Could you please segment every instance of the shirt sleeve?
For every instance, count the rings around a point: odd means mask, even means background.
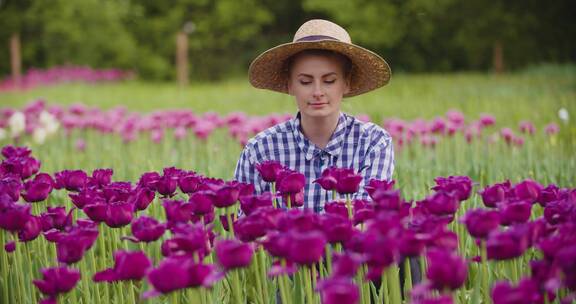
[[[363,178],[360,184],[359,191],[354,196],[355,199],[364,199],[369,200],[370,198],[364,187],[371,179],[386,180],[391,181],[394,169],[394,153],[392,139],[389,135],[386,135],[381,138],[367,153],[361,169],[359,173]]]
[[[234,175],[234,179],[240,182],[253,184],[255,189],[255,193],[261,194],[264,190],[262,185],[263,181],[260,175],[255,168],[256,161],[252,155],[251,151],[250,146],[246,146],[242,152],[237,163]]]

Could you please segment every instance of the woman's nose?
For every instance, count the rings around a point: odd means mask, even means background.
[[[318,99],[324,96],[324,90],[321,84],[322,83],[315,83],[314,88],[313,97]]]

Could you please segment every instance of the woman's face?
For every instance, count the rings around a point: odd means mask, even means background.
[[[297,57],[292,64],[288,84],[288,88],[289,94],[295,97],[299,111],[303,117],[312,118],[324,118],[339,115],[343,95],[349,92],[349,86],[343,70],[343,64],[337,57],[308,54],[304,54]]]

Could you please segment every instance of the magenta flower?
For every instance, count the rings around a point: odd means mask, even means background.
[[[339,169],[332,167],[326,169],[322,172],[321,177],[315,180],[314,183],[318,183],[323,189],[327,191],[331,191],[336,190],[336,186],[338,182],[338,171]]]
[[[109,204],[106,215],[105,224],[112,228],[117,228],[122,227],[127,225],[131,222],[133,217],[134,205],[129,203],[112,203],[114,204]]]
[[[494,116],[490,114],[487,114],[483,113],[482,115],[481,113],[479,120],[480,124],[484,127],[491,126],[495,124],[496,120]]]
[[[546,187],[546,188],[542,189],[538,198],[537,201],[542,207],[546,207],[547,203],[560,199],[560,190],[555,184],[551,184]]]
[[[40,168],[40,162],[36,159],[31,157],[25,156],[20,157],[15,157],[9,158],[0,163],[0,174],[13,174],[19,176],[23,180],[27,179],[38,172]]]
[[[187,224],[179,223],[172,227],[171,230],[173,235],[171,239],[166,240],[162,243],[161,250],[163,256],[183,256],[181,255],[193,256],[196,252],[201,257],[205,256],[208,251],[209,233],[202,224]]]
[[[194,205],[190,203],[186,203],[182,201],[178,200],[171,200],[165,199],[163,202],[163,206],[165,210],[167,220],[169,224],[180,223],[184,223],[190,221],[192,216],[192,212]]]
[[[51,229],[55,229],[62,230],[66,227],[72,226],[72,217],[73,207],[67,214],[65,207],[60,206],[58,207],[47,207],[47,211],[40,215],[42,226],[42,231],[47,231]]]
[[[109,206],[107,203],[103,202],[98,202],[96,203],[92,203],[85,206],[84,206],[83,210],[86,215],[93,221],[98,222],[103,222],[107,219]]]
[[[432,287],[440,291],[447,289],[455,290],[461,287],[464,283],[468,274],[468,268],[465,259],[451,252],[442,250],[429,250],[427,253],[428,268],[426,273],[427,277],[432,283]]]
[[[254,252],[250,244],[246,244],[236,240],[221,240],[216,242],[214,250],[219,263],[226,271],[233,269],[247,267],[251,264],[252,258]]]
[[[508,200],[502,202],[498,204],[498,208],[500,212],[500,220],[502,225],[507,226],[517,223],[524,223],[528,221],[530,217],[531,213],[532,204],[528,201],[520,200]]]
[[[25,228],[26,223],[28,222],[31,217],[31,205],[27,204],[26,205],[14,203],[8,206],[4,210],[0,210],[0,228],[8,231],[15,232],[19,231]]]
[[[43,173],[38,173],[33,180],[27,181],[24,185],[24,190],[22,196],[26,202],[37,202],[44,201],[48,197],[51,192],[53,188],[54,182],[52,178],[49,174]]]
[[[33,284],[40,290],[40,292],[46,295],[51,299],[55,299],[59,294],[63,294],[69,292],[75,287],[81,276],[79,270],[68,268],[65,266],[61,267],[44,268],[41,270],[42,276],[42,280],[33,280]]]
[[[170,168],[165,168],[163,172],[165,173],[155,182],[156,191],[165,197],[169,197],[173,196],[177,188],[179,178],[177,170],[172,167]]]
[[[16,147],[12,145],[7,145],[2,148],[1,153],[5,158],[24,157],[30,156],[32,152],[28,147]]]
[[[487,250],[487,258],[493,260],[506,260],[521,256],[528,247],[529,243],[528,236],[520,230],[516,230],[511,228],[504,231],[499,231],[495,230],[489,234],[486,244]]]
[[[0,171],[0,195],[6,195],[10,198],[10,202],[15,202],[19,200],[20,194],[23,187],[20,177],[10,174],[3,176]]]
[[[363,223],[375,217],[375,215],[374,204],[371,203],[364,200],[361,200],[357,199],[352,201],[354,212],[353,217],[353,221],[354,225],[359,225],[357,224]]]
[[[535,127],[532,122],[526,121],[521,121],[519,125],[520,132],[523,133],[533,135],[536,131]]]
[[[555,123],[551,123],[546,125],[544,130],[547,135],[553,135],[557,134],[560,130],[559,125]]]
[[[568,199],[559,199],[561,200],[554,201],[547,203],[544,209],[544,216],[547,222],[553,225],[561,224],[562,223],[576,220],[576,204],[572,201]]]
[[[152,269],[147,275],[148,282],[153,286],[154,290],[146,293],[145,298],[152,296],[156,296],[158,292],[164,294],[181,289],[192,287],[207,286],[209,274],[212,274],[213,270],[212,266],[208,265],[194,263],[191,257],[170,257],[161,261],[158,267]]]
[[[360,255],[353,253],[345,253],[341,254],[335,253],[333,256],[333,272],[330,274],[334,277],[339,277],[337,276],[343,277],[354,278],[356,274],[358,269],[362,262],[362,258]]]
[[[467,176],[450,176],[447,178],[443,177],[439,177],[435,178],[436,185],[432,189],[436,191],[453,192],[460,202],[466,200],[470,197],[472,187],[472,180]]]
[[[398,249],[401,256],[406,257],[416,257],[420,255],[424,250],[426,243],[426,235],[420,234],[415,232],[411,230],[404,230],[402,233],[398,243]]]
[[[530,279],[522,279],[517,286],[511,286],[509,282],[505,281],[497,282],[492,289],[491,296],[494,304],[505,304],[528,303],[542,303],[542,296],[540,293],[539,288],[536,282]]]
[[[41,232],[42,230],[42,226],[40,218],[32,215],[26,223],[23,229],[18,232],[18,237],[21,242],[28,242],[33,240],[36,239]]]
[[[346,203],[341,201],[335,201],[327,203],[324,205],[324,209],[325,213],[338,215],[342,217],[348,218],[348,211],[346,205]]]
[[[323,231],[327,241],[332,244],[337,243],[343,243],[347,241],[352,237],[353,229],[352,222],[346,217],[341,217],[343,216],[328,213],[321,215],[320,220],[321,230]]]
[[[485,206],[491,208],[495,208],[497,203],[503,201],[506,197],[507,192],[511,189],[511,185],[509,181],[505,181],[507,182],[495,184],[491,186],[488,186],[478,193],[482,194],[481,195]]]
[[[15,251],[16,247],[16,242],[14,241],[9,241],[4,245],[4,249],[7,253],[11,253]]]
[[[352,194],[358,192],[360,184],[362,180],[362,176],[353,172],[352,168],[348,170],[344,170],[340,173],[338,177],[338,181],[336,185],[336,191],[340,194]]]
[[[424,200],[418,203],[425,207],[426,210],[435,215],[451,215],[455,214],[458,209],[459,205],[459,201],[457,197],[452,193],[448,192],[439,191],[428,197]]]
[[[94,187],[101,188],[111,183],[111,179],[113,174],[113,169],[97,169],[92,172],[92,176],[88,179],[87,185],[90,187]]]
[[[241,210],[247,215],[249,215],[256,210],[260,208],[273,207],[272,198],[272,194],[269,192],[265,192],[260,195],[248,195],[239,197]]]
[[[271,256],[281,258],[287,258],[290,252],[290,247],[291,241],[287,233],[281,233],[277,231],[269,231],[266,236],[262,242],[264,248]]]
[[[533,202],[537,200],[543,187],[539,184],[532,180],[528,179],[521,182],[514,186],[513,190],[516,197],[521,200],[526,200],[530,202]]]
[[[359,289],[352,279],[347,278],[343,277],[333,277],[322,280],[318,283],[317,289],[320,293],[322,302],[322,304],[337,304],[341,303],[354,304],[359,302],[360,296]]]
[[[365,187],[364,185],[364,189],[367,191],[371,198],[373,198],[374,193],[377,191],[387,191],[392,190],[395,184],[395,180],[387,181],[388,180],[383,180],[371,179]]]
[[[374,205],[376,210],[400,210],[400,205],[402,201],[400,195],[400,190],[379,190],[381,189],[375,191],[371,197],[374,201]]]
[[[298,172],[286,169],[279,173],[276,182],[278,191],[283,194],[295,194],[303,190],[305,185],[305,176]]]
[[[196,192],[201,184],[202,180],[201,176],[198,175],[193,172],[192,172],[181,175],[178,181],[178,184],[182,192],[190,194]]]
[[[86,184],[88,180],[88,176],[84,171],[80,170],[65,170],[55,173],[55,184],[56,182],[55,188],[58,189],[64,188],[69,191],[79,192]]]
[[[306,265],[310,265],[320,261],[324,253],[325,247],[327,242],[326,238],[322,232],[311,230],[313,231],[303,232],[294,231],[290,232],[290,246],[288,259],[296,263]]]
[[[500,223],[500,215],[497,211],[481,209],[471,209],[467,211],[467,212],[462,222],[464,223],[469,233],[472,237],[477,238],[485,239],[491,231],[497,229]]]
[[[276,182],[276,180],[280,172],[283,168],[282,164],[280,162],[271,160],[269,161],[265,161],[261,163],[256,165],[255,167],[262,177],[263,180],[267,182]]]
[[[192,206],[192,212],[196,215],[201,216],[215,212],[214,211],[214,205],[213,203],[216,196],[212,191],[202,190],[204,191],[200,191],[190,194],[189,202]]]
[[[230,184],[226,184],[219,187],[214,191],[215,195],[213,202],[214,206],[218,208],[225,208],[235,205],[238,200],[240,193],[238,186]]]
[[[145,242],[147,243],[155,241],[161,237],[164,233],[166,229],[166,225],[159,222],[155,219],[151,217],[146,216],[142,216],[132,222],[131,226],[131,230],[134,238],[128,238],[131,240],[138,242]]]
[[[145,187],[137,187],[130,195],[127,202],[134,205],[137,210],[141,211],[146,209],[151,204],[155,197],[155,192]]]
[[[140,280],[145,276],[146,272],[152,265],[151,261],[147,257],[144,252],[140,251],[128,252],[130,251],[119,250],[114,253],[114,258],[115,262],[114,267],[96,273],[93,277],[93,282],[111,282],[133,280]]]
[[[271,227],[270,222],[263,216],[257,213],[252,214],[247,216],[241,217],[234,223],[234,229],[236,237],[244,242],[249,242],[254,241],[259,238],[263,237]]]

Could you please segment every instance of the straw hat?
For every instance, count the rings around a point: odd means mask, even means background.
[[[285,60],[302,50],[311,49],[322,49],[335,51],[348,57],[352,61],[350,92],[343,97],[349,97],[358,95],[378,88],[387,84],[391,74],[390,67],[384,59],[375,53],[359,46],[352,44],[350,37],[346,30],[334,23],[326,20],[314,19],[303,24],[294,35],[293,42],[279,45],[260,54],[251,64],[249,68],[249,81],[255,88],[267,89],[288,94],[286,73],[283,69]]]

